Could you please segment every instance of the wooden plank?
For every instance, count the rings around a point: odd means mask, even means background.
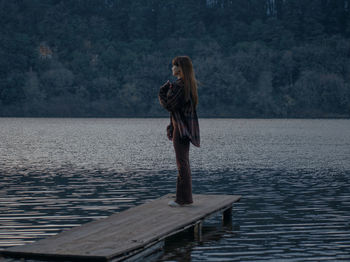
[[[64,232],[49,238],[45,239],[23,246],[19,246],[0,251],[3,255],[10,256],[54,258],[81,259],[90,259],[96,261],[107,261],[113,258],[128,256],[128,253],[134,253],[139,250],[143,250],[145,246],[152,244],[193,225],[210,215],[231,207],[233,203],[239,201],[242,196],[228,195],[193,195],[194,204],[187,206],[174,208],[167,205],[168,201],[174,198],[174,194],[169,194],[160,198],[115,214],[107,218],[97,220]]]

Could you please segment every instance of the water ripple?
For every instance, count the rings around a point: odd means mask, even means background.
[[[160,261],[350,261],[350,157],[350,120],[274,120],[200,119],[203,145],[200,149],[192,147],[190,153],[194,193],[211,194],[242,194],[242,200],[234,206],[232,226],[221,226],[221,216],[215,216],[205,221],[203,229],[203,242],[194,241],[186,234],[168,242]],[[164,132],[168,119],[9,119],[0,119],[0,248],[21,245],[45,238],[96,219],[103,218],[171,192],[175,192],[177,170],[172,146],[166,138]],[[19,261],[7,259],[3,261]]]

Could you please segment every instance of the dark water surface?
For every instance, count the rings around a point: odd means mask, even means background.
[[[194,241],[186,235],[179,236],[166,245],[165,251],[158,261],[350,261],[350,120],[314,120],[200,119],[201,139],[201,149],[191,145],[190,154],[194,193],[240,194],[244,198],[234,206],[232,227],[222,227],[220,217],[213,217],[205,222],[203,242]],[[170,119],[106,119],[40,118],[0,118],[0,248],[21,245],[54,235],[63,230],[75,227],[95,219],[104,217],[169,193],[174,193],[177,174],[174,151],[171,143],[166,137],[165,128]],[[1,261],[17,261],[9,258]]]

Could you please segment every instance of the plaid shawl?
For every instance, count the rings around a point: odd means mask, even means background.
[[[170,123],[167,127],[167,133],[169,140],[172,140],[172,129],[173,131],[172,116],[179,127],[180,138],[188,137],[194,146],[200,147],[200,136],[198,119],[197,115],[196,110],[193,105],[192,97],[187,101],[185,101],[184,83],[182,79],[179,79],[172,83],[168,81],[161,87],[158,96],[160,103],[166,110],[170,112]]]

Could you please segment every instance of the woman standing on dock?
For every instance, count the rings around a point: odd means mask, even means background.
[[[192,182],[190,165],[189,160],[189,154],[190,142],[195,146],[200,147],[200,137],[198,119],[196,109],[198,102],[197,83],[194,72],[191,59],[187,56],[177,56],[172,61],[172,74],[178,78],[173,84],[168,80],[160,89],[158,97],[161,105],[170,113],[170,123],[167,127],[167,135],[169,140],[173,141],[173,145],[175,150],[178,173],[176,188],[176,197],[175,201],[170,201],[169,206],[176,207],[193,203],[192,194]]]

